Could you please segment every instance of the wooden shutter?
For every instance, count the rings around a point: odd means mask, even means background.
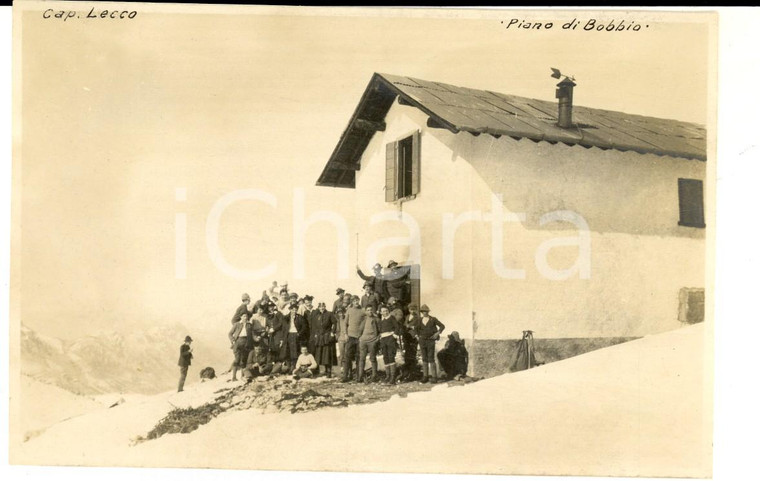
[[[385,202],[391,202],[397,200],[397,150],[397,142],[391,142],[386,145],[386,162],[385,195]]]
[[[421,175],[420,168],[421,160],[420,162],[421,154],[420,143],[421,137],[419,130],[412,135],[412,179],[411,194],[414,195],[418,194],[420,190],[420,183]]]
[[[701,180],[678,178],[679,212],[680,216],[679,225],[694,227],[705,227],[704,219],[703,200],[703,185]]]

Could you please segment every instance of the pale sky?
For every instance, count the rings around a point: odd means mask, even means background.
[[[336,279],[335,231],[321,224],[309,230],[311,252],[304,281],[292,278],[292,191],[303,187],[307,213],[331,209],[351,219],[352,191],[313,186],[374,72],[383,72],[554,101],[554,84],[548,67],[557,67],[576,77],[575,104],[705,124],[708,105],[708,31],[705,23],[660,23],[641,17],[636,22],[651,26],[639,32],[564,31],[558,26],[574,17],[618,19],[618,15],[544,12],[542,16],[559,19],[550,31],[506,30],[500,20],[529,18],[527,13],[506,13],[483,19],[335,16],[266,16],[252,13],[232,15],[141,13],[131,22],[52,21],[31,10],[23,16],[22,73],[22,158],[13,167],[21,170],[21,218],[13,219],[13,229],[21,229],[20,265],[21,315],[23,323],[53,336],[73,337],[106,329],[131,328],[178,322],[190,326],[227,325],[243,291],[256,298],[271,280],[251,282],[229,278],[212,264],[206,245],[206,220],[215,201],[236,189],[263,189],[278,198],[276,209],[250,201],[233,204],[222,217],[218,243],[230,264],[253,270],[275,260],[279,268],[273,278],[289,280],[294,291],[331,303],[336,285],[357,290],[358,279]],[[187,279],[175,279],[175,216],[187,213]],[[175,201],[177,187],[187,189],[187,202]]]

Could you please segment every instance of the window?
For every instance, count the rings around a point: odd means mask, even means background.
[[[702,180],[678,178],[678,184],[679,206],[680,219],[678,224],[682,226],[705,228],[704,220],[703,197],[703,185]]]
[[[400,199],[408,199],[418,194],[420,189],[420,132],[418,131],[410,136],[386,145],[386,177],[385,194],[386,202],[393,202]]]
[[[680,322],[691,324],[699,323],[704,321],[704,314],[705,292],[703,288],[689,288],[683,287],[679,292],[679,313],[678,318]]]

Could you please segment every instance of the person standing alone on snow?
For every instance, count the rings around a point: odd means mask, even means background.
[[[193,356],[191,347],[192,339],[190,336],[186,336],[185,341],[180,348],[180,355],[179,359],[178,364],[180,368],[180,378],[178,388],[178,392],[182,392],[186,378],[189,366],[191,365],[191,361]]]

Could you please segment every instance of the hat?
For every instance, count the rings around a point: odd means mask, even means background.
[[[288,282],[287,281],[283,281],[279,283],[279,286],[286,287],[288,286]]]
[[[391,296],[387,299],[387,303],[390,304],[394,304],[396,302],[396,298],[392,296]]]
[[[420,312],[429,312],[430,310],[430,308],[425,304],[424,304],[419,308]]]
[[[289,299],[293,300],[297,300],[298,299],[298,295],[296,293],[292,293],[289,295]]]
[[[398,264],[396,261],[393,260],[389,261],[387,268],[391,268],[399,265]]]
[[[338,288],[336,291],[336,295],[339,295],[345,292],[345,290],[341,288]]]
[[[454,340],[457,342],[461,342],[461,339],[458,332],[457,331],[453,331],[449,336],[449,338]]]
[[[382,269],[382,265],[380,263],[376,263],[373,267],[373,270]]]
[[[193,340],[189,335],[185,337],[185,342],[192,342]]]
[[[250,300],[250,298],[249,294],[245,293],[243,294],[242,295],[242,301],[249,300]]]

